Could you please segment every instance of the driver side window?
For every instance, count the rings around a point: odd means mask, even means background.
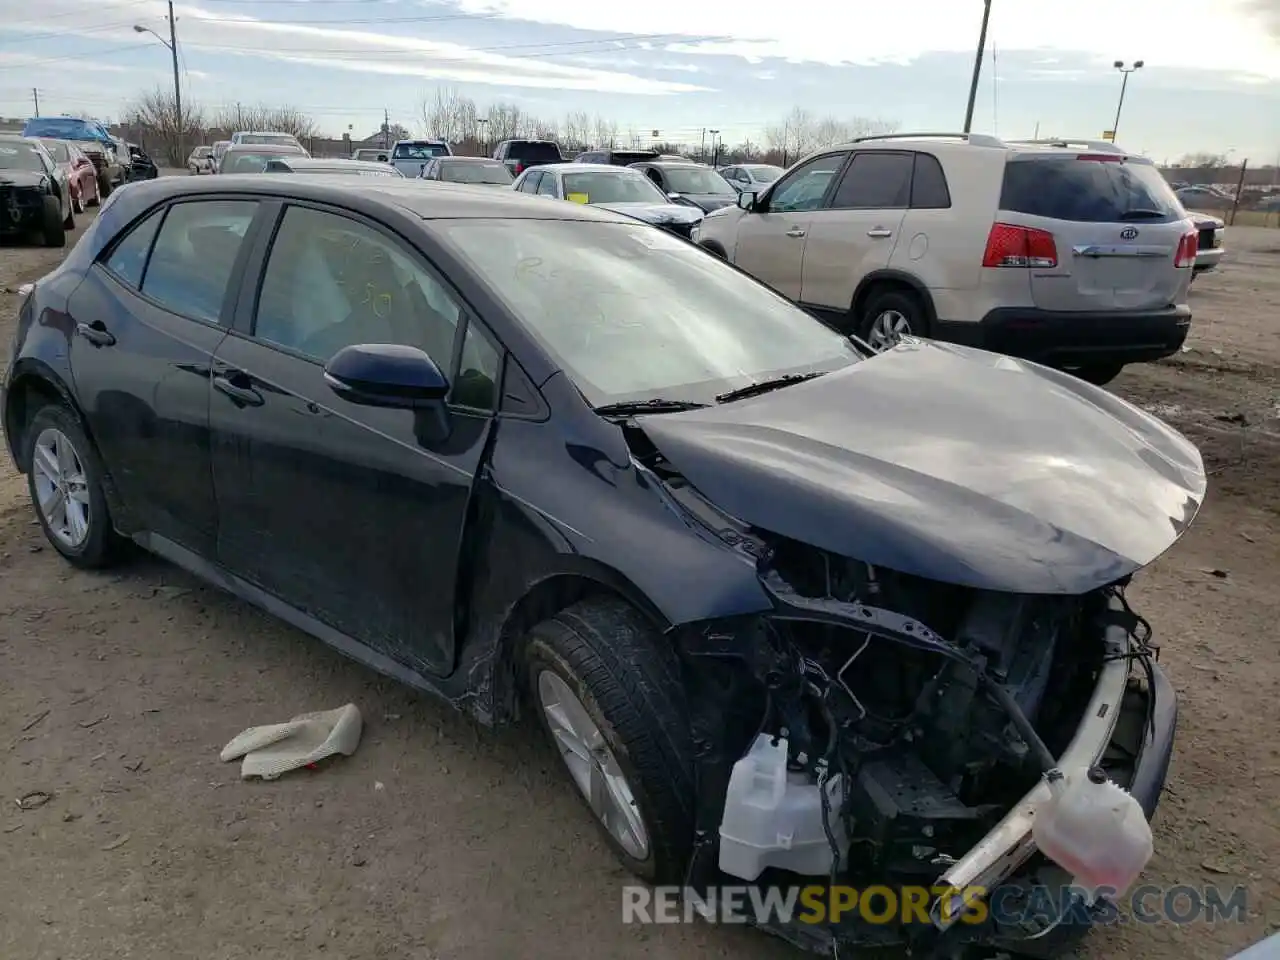
[[[774,189],[769,200],[768,212],[795,212],[815,210],[819,208],[834,175],[841,169],[848,155],[844,153],[834,153],[817,157],[794,170],[780,181]]]
[[[540,183],[537,192],[545,195],[558,198],[559,194],[556,176],[548,173],[543,175]]]
[[[450,370],[456,334],[462,312],[459,304],[445,286],[383,234],[364,223],[332,213],[290,205],[273,240],[258,301],[253,334],[259,340],[285,348],[322,363],[345,346],[363,343],[390,343],[416,347],[427,353],[443,372]]]

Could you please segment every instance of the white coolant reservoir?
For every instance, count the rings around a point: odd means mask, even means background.
[[[762,734],[732,769],[720,831],[719,867],[723,872],[748,881],[756,880],[766,867],[785,869],[803,875],[828,876],[834,858],[823,820],[823,804],[819,788],[805,773],[787,771],[788,740]],[[842,861],[847,853],[848,843],[839,814],[844,795],[842,777],[837,773],[826,782],[830,828]]]
[[[1096,898],[1100,888],[1109,888],[1117,896],[1125,892],[1139,876],[1153,854],[1152,833],[1139,802],[1120,786],[1109,780],[1101,770],[1082,768],[1060,776],[1049,775],[1050,798],[1036,810],[1033,825],[1033,838],[1042,852],[1074,877],[1074,883],[1094,893],[1091,899]]]

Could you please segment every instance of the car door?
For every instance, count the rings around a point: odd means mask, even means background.
[[[258,205],[254,200],[191,200],[156,209],[107,246],[69,300],[68,310],[78,330],[70,349],[71,369],[90,430],[135,527],[160,535],[204,557],[214,555],[216,520],[209,443],[209,390],[212,355],[227,331]]]
[[[829,198],[812,216],[804,246],[800,299],[804,304],[842,312],[852,308],[854,293],[861,279],[876,270],[887,268],[899,235],[899,229],[909,203],[913,168],[912,152],[868,151],[854,153]]]
[[[213,478],[220,511],[218,554],[222,566],[322,624],[417,672],[445,675],[454,667],[455,580],[471,491],[489,435],[503,357],[499,346],[468,312],[452,289],[415,250],[374,222],[344,210],[302,203],[285,205],[269,249],[261,249],[262,278],[248,277],[235,329],[216,351],[212,385]],[[397,343],[422,348],[451,379],[447,437],[427,437],[415,411],[356,405],[327,386],[323,365],[337,350],[356,343]]]
[[[732,260],[736,265],[791,299],[799,299],[802,288],[802,267],[807,235],[814,212],[822,206],[835,174],[841,169],[848,155],[843,151],[818,156],[794,169],[762,197],[757,195],[757,206],[739,217]]]

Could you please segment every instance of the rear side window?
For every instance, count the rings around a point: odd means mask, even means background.
[[[870,152],[856,154],[841,180],[831,204],[832,209],[897,209],[906,207],[909,201],[913,166],[913,155],[904,153]]]
[[[543,179],[544,175],[541,171],[535,171],[525,175],[520,188],[521,192],[534,193],[538,190],[540,181]]]
[[[544,162],[558,162],[563,158],[557,145],[552,143],[529,142],[512,142],[509,147],[508,158],[521,161]]]
[[[951,206],[948,188],[944,172],[937,158],[929,154],[917,153],[915,157],[910,206],[917,209],[945,209]]]
[[[135,289],[140,289],[148,255],[163,213],[161,209],[153,213],[132,228],[124,238],[118,242],[113,251],[104,262],[105,267],[119,279]]]
[[[257,201],[219,201],[182,202],[172,206],[162,225],[143,279],[142,292],[175,313],[210,322],[219,322],[228,284],[241,246],[258,207]]]
[[[1067,156],[1060,158],[1013,159],[1006,163],[1000,209],[1036,216],[1076,222],[1172,222],[1182,218],[1177,198],[1159,171],[1151,163],[1128,160],[1096,160]]]

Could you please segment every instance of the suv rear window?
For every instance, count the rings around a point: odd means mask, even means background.
[[[1156,167],[1147,161],[1082,159],[1075,156],[1012,159],[1006,163],[1000,209],[1041,217],[1078,222],[1171,222],[1183,218],[1176,196]]]
[[[563,159],[558,144],[547,142],[520,141],[514,141],[508,144],[507,159],[544,163],[559,162]]]
[[[659,154],[653,151],[615,151],[609,153],[608,162],[614,165],[626,166],[632,163],[658,160]]]
[[[425,160],[440,156],[449,155],[449,148],[442,142],[419,141],[413,142],[398,143],[393,147],[392,160],[406,159],[417,160]]]

